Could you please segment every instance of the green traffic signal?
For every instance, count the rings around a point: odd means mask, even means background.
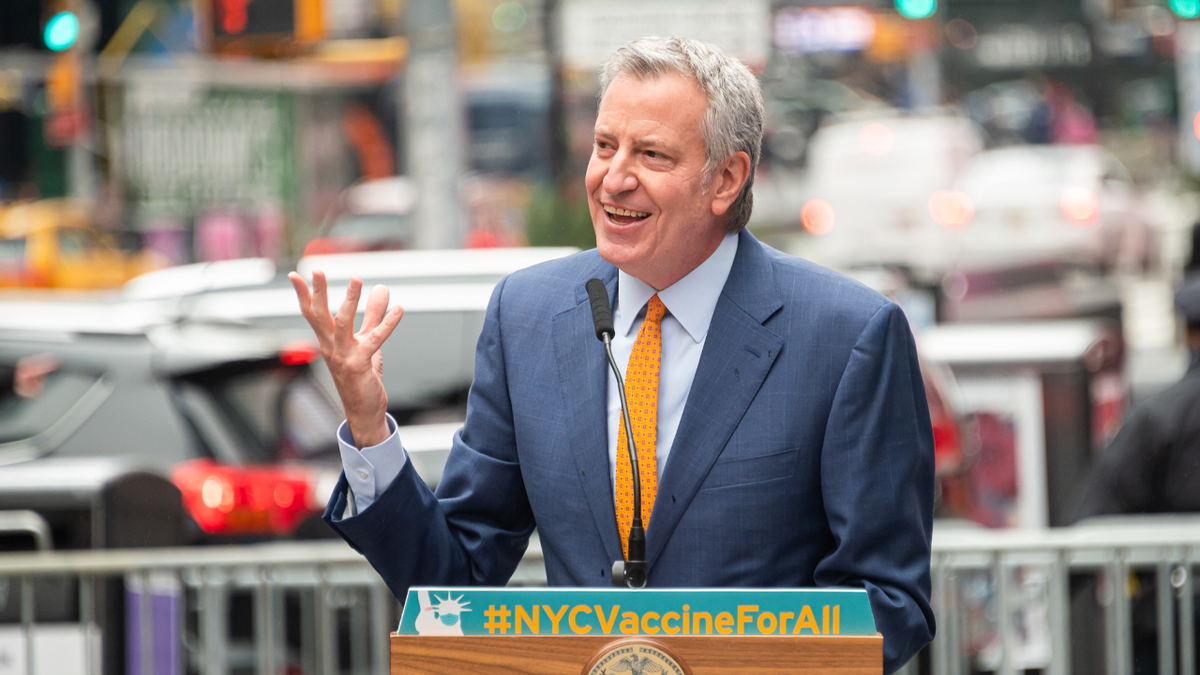
[[[47,23],[44,30],[44,40],[47,47],[54,51],[63,51],[71,47],[79,37],[80,27],[78,18],[73,12],[60,12],[52,17]]]
[[[934,14],[937,8],[937,0],[895,0],[895,6],[897,11],[903,16],[909,19],[921,19],[926,18]],[[1200,0],[1178,0],[1184,2],[1200,2]]]
[[[1173,12],[1179,16],[1186,19],[1196,18],[1200,13],[1200,0],[1170,0],[1170,7]]]

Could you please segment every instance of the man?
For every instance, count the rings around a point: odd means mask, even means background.
[[[537,526],[551,585],[608,585],[612,562],[622,558],[630,508],[630,466],[625,456],[616,389],[594,329],[584,283],[599,277],[615,301],[615,350],[626,377],[639,457],[650,586],[859,586],[867,589],[884,642],[885,670],[895,670],[933,637],[929,569],[933,479],[932,433],[912,337],[902,312],[885,298],[836,274],[763,246],[745,231],[762,132],[762,101],[757,82],[743,65],[708,45],[677,38],[644,38],[616,51],[603,68],[594,149],[585,180],[598,249],[517,272],[496,286],[480,337],[465,426],[458,432],[435,497],[421,483],[387,420],[378,348],[400,319],[401,309],[386,312],[387,289],[373,288],[359,333],[352,326],[361,284],[353,281],[336,318],[329,315],[324,276],[314,271],[312,294],[300,276],[292,276],[305,315],[313,325],[346,408],[348,433],[340,431],[346,472],[325,513],[329,524],[368,558],[399,597],[414,584],[505,584]]]
[[[1186,342],[1192,357],[1189,369],[1180,381],[1140,403],[1128,414],[1119,432],[1097,456],[1076,515],[1077,520],[1104,515],[1200,513],[1200,275],[1195,274],[1200,247],[1194,247],[1192,257],[1184,269],[1193,272],[1176,291],[1175,306],[1186,323]],[[1158,673],[1158,627],[1155,586],[1150,575],[1138,571],[1129,585],[1134,673]],[[1094,650],[1088,650],[1104,633],[1094,580],[1086,579],[1073,584],[1072,644],[1081,645],[1082,653],[1072,656],[1072,663],[1086,663],[1097,658]],[[1200,228],[1193,230],[1193,243],[1200,243]]]
[[[1114,514],[1191,513],[1200,512],[1200,275],[1192,275],[1179,287],[1175,298],[1176,306],[1187,323],[1187,343],[1192,356],[1189,369],[1180,381],[1163,391],[1150,397],[1131,411],[1113,441],[1100,453],[1091,474],[1077,518]]]

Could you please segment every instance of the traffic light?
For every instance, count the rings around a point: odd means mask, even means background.
[[[201,0],[200,11],[206,15],[209,43],[214,51],[233,53],[275,53],[288,51],[293,43],[317,41],[323,37],[323,0]]]
[[[923,19],[931,16],[936,12],[937,6],[937,0],[895,0],[895,8],[904,17],[910,19]],[[1172,0],[1173,3],[1177,1],[1188,2],[1200,2],[1200,0]]]
[[[1170,0],[1170,7],[1173,12],[1182,18],[1189,19],[1193,19],[1200,15],[1200,0]]]
[[[80,33],[80,23],[78,17],[72,12],[66,11],[55,14],[46,24],[43,34],[45,44],[52,51],[60,52],[68,49],[76,43]]]

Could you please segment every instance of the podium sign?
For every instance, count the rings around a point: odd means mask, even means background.
[[[640,590],[568,588],[536,589],[412,588],[409,592],[398,630],[399,635],[598,635],[611,636],[656,635],[816,635],[875,636],[876,629],[865,590],[857,589],[647,589]]]
[[[398,631],[392,636],[391,672],[427,675],[531,674],[538,675],[651,675],[726,675],[733,671],[768,675],[799,674],[882,675],[882,637],[877,633],[866,592],[860,589],[590,589],[412,588],[408,594]]]

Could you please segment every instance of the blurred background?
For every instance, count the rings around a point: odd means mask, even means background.
[[[0,0],[0,551],[144,549],[155,570],[111,562],[86,580],[6,576],[0,555],[0,668],[79,653],[55,672],[366,672],[379,646],[355,641],[367,621],[395,619],[369,570],[362,590],[329,591],[330,577],[265,592],[222,590],[166,550],[319,540],[332,534],[318,518],[340,470],[333,433],[343,414],[285,275],[323,268],[338,299],[351,275],[390,286],[406,317],[384,349],[390,407],[421,476],[435,486],[472,377],[474,344],[491,289],[506,272],[595,245],[583,187],[597,103],[597,67],[610,51],[641,35],[683,35],[714,43],[744,61],[762,82],[767,118],[750,231],[777,248],[845,272],[902,304],[917,336],[934,426],[938,475],[936,551],[962,531],[1051,531],[1076,522],[1093,468],[1132,410],[1181,379],[1192,360],[1172,295],[1197,262],[1200,167],[1200,0]],[[1175,662],[1128,613],[1165,585],[1190,589],[1190,574],[1144,573],[1122,594],[1072,567],[1072,616],[1116,618],[1055,624],[1066,611],[1052,574],[984,563],[935,599],[956,646],[922,656],[921,671],[1128,672]],[[294,565],[348,561],[321,547],[290,549]],[[29,624],[75,625],[63,635],[25,644]],[[518,582],[539,583],[536,539]],[[1129,649],[1110,647],[1124,628],[1132,630]],[[146,622],[168,626],[167,638],[154,638]]]

